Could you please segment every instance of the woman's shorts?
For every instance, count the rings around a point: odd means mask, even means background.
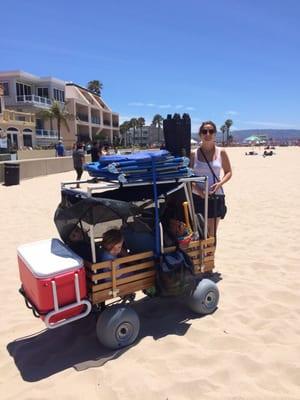
[[[227,209],[225,202],[225,195],[211,195],[208,199],[208,218],[219,218],[223,219],[226,215]],[[204,215],[204,199],[199,196],[195,194],[193,194],[193,198],[194,202],[195,212]]]

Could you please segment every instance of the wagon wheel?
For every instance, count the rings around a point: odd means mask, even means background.
[[[140,323],[138,315],[132,308],[125,304],[121,304],[107,307],[99,316],[96,326],[96,332],[98,340],[105,346],[111,349],[118,349],[132,344],[136,339],[138,335],[140,327]]]
[[[186,298],[186,302],[190,309],[195,312],[201,314],[210,314],[214,312],[217,307],[219,299],[219,291],[217,285],[212,281],[208,279],[203,279],[198,284],[193,292],[190,296]]]

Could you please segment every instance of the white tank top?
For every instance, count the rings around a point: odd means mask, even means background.
[[[194,160],[193,171],[196,176],[208,176],[208,189],[212,185],[217,182],[210,169],[206,161],[199,161],[198,158],[198,147],[194,153]],[[209,162],[210,165],[216,176],[220,181],[220,175],[222,167],[221,150],[219,147],[216,147],[215,153],[216,157],[213,161]],[[204,190],[205,188],[204,183],[197,183],[200,189]],[[216,194],[224,194],[222,186],[221,188],[217,190]]]

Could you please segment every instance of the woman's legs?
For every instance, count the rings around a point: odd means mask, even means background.
[[[218,225],[220,220],[220,218],[208,218],[208,237],[215,237],[217,232]]]
[[[77,177],[76,179],[78,182],[81,178],[83,171],[83,169],[81,168],[76,168]],[[80,186],[79,183],[77,183],[77,188],[81,187]]]

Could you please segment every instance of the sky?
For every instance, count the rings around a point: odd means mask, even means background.
[[[197,131],[202,121],[213,120],[219,128],[226,119],[233,119],[233,129],[300,129],[300,0],[152,0],[86,0],[82,2],[71,0],[53,0],[47,3],[37,0],[1,1],[0,71],[21,70],[40,76],[51,76],[85,86],[89,80],[99,79],[103,84],[102,97],[112,110],[119,113],[121,122],[134,117],[144,117],[149,124],[156,113],[165,117],[169,114],[186,113],[191,115],[193,133]]]

